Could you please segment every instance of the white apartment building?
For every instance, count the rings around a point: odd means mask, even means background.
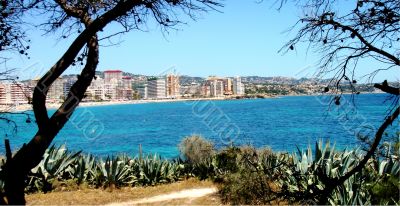
[[[151,78],[148,80],[147,89],[147,93],[148,91],[147,97],[151,99],[159,99],[166,98],[166,79],[163,77],[153,77],[155,78]]]
[[[32,88],[25,84],[21,83],[9,83],[3,82],[5,83],[0,83],[0,105],[14,105],[27,104],[32,97]]]
[[[118,70],[105,70],[104,73],[104,79],[99,76],[92,80],[92,81],[85,94],[86,96],[85,100],[95,101],[104,100],[128,100],[132,99],[133,94],[132,87],[132,81],[131,77],[127,76],[122,76],[122,71]]]
[[[91,84],[90,85],[87,89],[85,93],[86,97],[86,99],[91,100],[104,100],[105,98],[105,88],[104,79],[103,79],[97,75],[96,78],[92,80]]]
[[[211,76],[207,78],[204,89],[204,93],[206,96],[217,97],[223,97],[226,92],[225,90],[227,89],[226,83],[228,82],[226,79],[213,76]]]
[[[211,81],[210,82],[210,95],[213,97],[223,97],[224,95],[224,82],[220,80],[216,79]]]
[[[233,83],[233,93],[236,95],[244,95],[245,93],[245,89],[244,85],[241,81],[241,78],[238,76],[234,78]]]

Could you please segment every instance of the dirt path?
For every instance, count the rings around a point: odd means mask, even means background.
[[[214,187],[209,187],[207,188],[190,189],[182,190],[180,191],[167,194],[159,195],[151,197],[136,200],[124,202],[119,202],[108,204],[106,205],[109,206],[121,206],[126,205],[145,204],[169,201],[179,199],[187,199],[191,200],[209,195],[211,195],[217,192],[217,189]]]

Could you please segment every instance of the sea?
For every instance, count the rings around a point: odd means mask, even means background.
[[[109,105],[80,107],[73,114],[68,122],[52,142],[57,145],[65,144],[68,149],[101,156],[124,154],[136,156],[140,150],[146,154],[158,154],[165,158],[174,158],[179,156],[178,145],[183,138],[193,135],[199,135],[211,141],[219,148],[229,145],[251,145],[258,148],[268,147],[275,151],[284,152],[293,152],[298,148],[305,149],[310,145],[314,145],[318,141],[328,141],[338,149],[348,149],[360,147],[360,142],[356,136],[360,135],[372,137],[376,129],[398,102],[386,94],[362,94],[358,95],[342,95],[339,106],[334,103],[331,95],[299,96],[284,96],[275,98],[257,99],[221,100],[199,100],[170,102]],[[37,130],[33,115],[19,114],[3,114],[2,117],[7,117],[16,122],[17,127],[5,121],[0,121],[1,131],[0,155],[5,155],[4,138],[9,139],[13,151],[19,148],[33,137]],[[386,136],[397,136],[399,129],[399,121],[397,120],[388,130]],[[55,110],[49,110],[50,116]]]

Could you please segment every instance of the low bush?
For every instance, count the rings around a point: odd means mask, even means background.
[[[197,135],[191,135],[193,136],[185,137],[178,146],[181,154],[188,162],[193,164],[202,163],[205,161],[209,161],[215,153],[214,145],[211,141],[207,140],[201,136]]]
[[[228,172],[222,180],[220,187],[220,192],[221,198],[224,203],[237,205],[242,204],[278,204],[278,197],[276,194],[277,187],[274,179],[273,173],[269,171],[266,164],[269,166],[273,165],[271,162],[277,163],[275,156],[270,149],[260,149],[258,150],[250,146],[245,146],[241,147],[232,147],[225,150],[220,153],[220,158],[224,157],[224,164],[220,165]]]

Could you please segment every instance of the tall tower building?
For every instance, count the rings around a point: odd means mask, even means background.
[[[123,76],[122,79],[122,84],[119,88],[118,86],[118,91],[120,99],[127,100],[131,100],[133,97],[132,82],[132,78],[129,76]]]
[[[224,94],[227,95],[232,95],[233,93],[232,89],[233,90],[232,80],[231,78],[225,78],[224,80],[223,78],[224,88]]]
[[[166,76],[166,92],[168,93],[165,95],[169,98],[176,98],[180,96],[180,91],[179,76],[171,74],[170,74]]]
[[[244,85],[241,81],[241,78],[238,76],[234,78],[233,83],[233,93],[236,95],[244,95],[245,93],[245,89]]]
[[[225,88],[224,83],[224,79],[222,78],[217,77],[213,76],[211,76],[207,78],[205,91],[207,96],[218,97],[223,97],[225,92],[224,93]]]

